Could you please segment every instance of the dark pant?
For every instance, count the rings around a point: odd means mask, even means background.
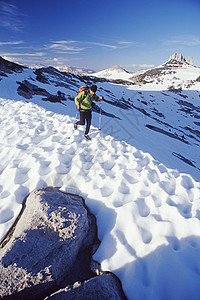
[[[88,134],[89,132],[90,127],[91,123],[92,116],[91,111],[92,110],[84,110],[86,111],[80,110],[80,121],[77,122],[77,125],[85,125],[85,119],[87,123],[86,126],[85,134]]]

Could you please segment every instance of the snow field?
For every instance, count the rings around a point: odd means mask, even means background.
[[[65,192],[76,193],[84,197],[87,205],[97,218],[98,234],[101,244],[93,258],[102,264],[103,270],[109,270],[115,273],[120,279],[128,299],[198,299],[200,294],[199,280],[200,274],[200,259],[200,183],[196,182],[191,176],[166,167],[151,156],[122,141],[117,141],[112,137],[99,132],[93,126],[91,132],[92,141],[88,142],[83,138],[84,128],[74,131],[73,126],[73,121],[70,117],[51,112],[30,103],[0,99],[0,118],[1,122],[0,137],[0,239],[4,237],[20,212],[24,198],[34,189],[49,186],[56,186]]]

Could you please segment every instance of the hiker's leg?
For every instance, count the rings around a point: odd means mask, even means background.
[[[89,132],[91,123],[92,115],[91,110],[87,112],[86,113],[86,119],[87,123],[85,132],[86,136]]]
[[[80,125],[85,125],[85,112],[84,111],[80,111],[80,121],[79,121],[75,124]]]

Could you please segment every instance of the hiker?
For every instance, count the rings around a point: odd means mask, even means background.
[[[75,121],[74,125],[74,129],[77,129],[77,126],[80,125],[85,125],[85,119],[87,123],[86,126],[85,134],[84,135],[86,139],[90,139],[90,137],[88,135],[90,129],[92,114],[91,112],[92,104],[93,101],[100,102],[98,101],[103,100],[103,97],[101,96],[99,97],[95,94],[97,90],[97,86],[96,85],[92,85],[88,90],[85,90],[80,93],[76,96],[74,100],[78,110],[80,111],[80,119],[79,121]]]

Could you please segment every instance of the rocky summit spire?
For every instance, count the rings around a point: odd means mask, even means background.
[[[192,57],[187,57],[186,60],[187,63],[191,65],[194,65],[194,62]]]
[[[187,57],[186,60],[180,52],[180,54],[176,53],[174,53],[171,57],[170,55],[169,61],[173,60],[174,61],[185,63],[189,64],[190,65],[194,65],[193,58],[191,57]]]

